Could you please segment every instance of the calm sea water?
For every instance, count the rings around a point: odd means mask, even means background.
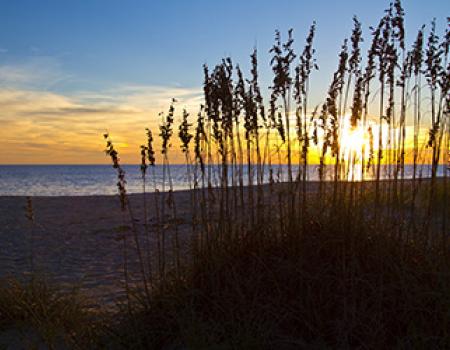
[[[115,170],[109,165],[0,165],[0,196],[23,196],[27,195],[34,196],[98,195],[117,194],[116,184],[117,180]],[[123,165],[126,174],[127,188],[128,193],[137,193],[142,192],[142,180],[139,165]],[[174,190],[189,189],[186,165],[170,165],[170,171]],[[148,185],[149,192],[154,189],[154,179],[159,190],[163,190],[163,170],[161,166],[155,166],[155,177],[149,170]],[[318,180],[318,167],[314,165],[309,165],[307,174],[308,180]],[[421,166],[418,171],[421,177],[430,177],[431,170],[429,166]],[[286,166],[282,168],[282,175],[277,178],[278,166],[274,166],[274,176],[276,180],[282,181],[286,180]],[[412,178],[412,166],[406,166],[405,173],[406,178]],[[218,169],[214,168],[212,172],[215,184],[218,184]],[[384,178],[388,177],[388,169],[384,168],[381,174]],[[443,170],[442,166],[439,170],[439,175],[443,176]],[[326,178],[331,179],[331,170]]]

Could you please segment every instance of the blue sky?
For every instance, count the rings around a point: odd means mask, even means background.
[[[278,28],[284,32],[290,27],[294,28],[297,50],[301,49],[305,35],[311,22],[316,19],[318,26],[316,44],[319,63],[325,76],[334,68],[336,53],[343,38],[349,35],[354,14],[360,18],[368,35],[368,25],[374,25],[387,5],[388,1],[234,1],[162,1],[110,0],[69,1],[53,0],[3,1],[0,17],[0,63],[23,63],[38,59],[51,61],[66,76],[56,84],[47,88],[58,91],[102,89],[111,85],[123,83],[132,84],[183,86],[193,87],[201,84],[201,65],[206,62],[212,65],[225,55],[230,55],[245,66],[250,52],[255,43],[260,52],[261,66],[265,78],[270,72],[267,52],[272,42],[274,29]],[[403,1],[407,14],[407,28],[410,35],[423,23],[429,23],[433,16],[438,16],[439,29],[444,27],[445,15],[450,15],[450,2],[439,0]]]
[[[10,0],[0,0],[0,121],[3,126],[0,132],[0,147],[15,148],[15,152],[0,156],[0,163],[21,162],[75,162],[73,158],[81,155],[95,163],[101,159],[102,139],[97,137],[108,128],[124,148],[129,147],[130,154],[135,152],[130,139],[135,139],[147,123],[155,125],[157,112],[166,108],[171,96],[180,98],[184,106],[199,106],[202,80],[202,65],[206,63],[212,66],[225,56],[231,56],[247,73],[249,68],[249,56],[254,46],[258,47],[262,86],[270,86],[271,74],[268,51],[272,44],[275,29],[280,29],[284,36],[289,28],[294,28],[295,50],[301,52],[308,29],[313,20],[317,21],[315,44],[320,72],[314,72],[311,88],[311,105],[321,102],[337,63],[337,54],[344,38],[350,36],[354,14],[363,22],[363,33],[367,44],[369,40],[369,25],[375,25],[388,5],[388,1],[327,1],[323,0],[303,1],[242,1],[234,0],[222,1],[204,0],[182,1],[94,0]],[[421,24],[429,24],[433,17],[437,17],[437,31],[443,34],[446,16],[450,16],[450,1],[438,0],[402,1],[406,12],[407,36],[411,41]],[[69,146],[75,136],[86,148]],[[21,137],[25,132],[32,141],[24,146]],[[73,129],[71,134],[67,129],[68,124]]]

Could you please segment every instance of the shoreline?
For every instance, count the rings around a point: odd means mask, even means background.
[[[33,199],[66,198],[107,198],[116,197],[118,193],[113,194],[93,194],[53,195],[4,195],[0,194],[0,198],[20,198],[25,199],[29,197]],[[339,180],[338,184],[367,184],[369,185],[376,182],[376,179],[366,179],[368,180],[355,181]],[[326,185],[333,184],[334,180],[325,180],[321,181],[315,180],[306,180],[307,186],[317,186],[321,183]],[[203,188],[199,187],[195,189],[174,189],[172,193],[188,193],[192,191],[197,191],[208,190],[208,188]],[[431,177],[419,177],[414,180],[420,183],[432,181]],[[380,183],[400,182],[403,180],[399,178],[400,179],[379,179]],[[131,192],[126,194],[128,196],[135,197],[144,195],[142,192]],[[289,184],[288,180],[279,182],[274,182],[274,186],[285,186]],[[441,176],[437,176],[436,181],[443,181],[450,178],[450,177]],[[146,195],[153,195],[157,192],[152,188],[146,192]],[[412,183],[414,179],[410,178],[403,179],[404,183]],[[217,186],[210,187],[215,191],[223,189],[223,187]],[[228,189],[241,188],[238,186],[229,185]],[[169,190],[163,191],[159,190],[158,193],[169,193]],[[262,187],[268,187],[270,183],[263,183]],[[293,184],[302,184],[302,181],[298,182],[293,181]],[[248,185],[243,185],[244,189],[250,188]],[[257,186],[255,183],[253,187]]]

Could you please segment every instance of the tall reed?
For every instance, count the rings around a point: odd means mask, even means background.
[[[275,42],[270,50],[273,75],[266,105],[261,85],[257,49],[250,56],[250,77],[227,57],[211,68],[204,64],[203,101],[195,121],[184,109],[178,129],[178,137],[185,164],[191,204],[191,251],[179,239],[176,205],[178,195],[173,192],[169,154],[176,112],[172,103],[160,126],[163,179],[161,201],[155,208],[159,228],[158,241],[159,281],[170,281],[170,272],[174,270],[179,283],[187,281],[212,297],[225,285],[247,300],[241,289],[241,271],[247,271],[245,262],[262,259],[264,268],[254,270],[263,275],[268,262],[281,269],[276,263],[288,257],[294,271],[308,265],[309,251],[318,252],[313,257],[323,273],[330,267],[339,277],[338,283],[343,295],[335,300],[342,322],[349,325],[348,330],[338,330],[344,344],[357,343],[355,330],[366,316],[358,305],[363,270],[368,266],[376,272],[376,279],[369,281],[376,287],[373,296],[374,311],[386,324],[384,305],[398,299],[389,289],[395,274],[422,254],[433,253],[436,260],[448,255],[447,207],[448,183],[438,180],[442,159],[449,161],[449,49],[449,30],[440,41],[433,21],[427,37],[425,27],[421,27],[410,49],[405,36],[405,12],[400,1],[395,0],[385,11],[380,21],[370,29],[371,38],[365,62],[362,57],[363,30],[361,22],[354,16],[351,36],[342,43],[336,68],[323,101],[312,109],[309,105],[312,72],[318,69],[314,46],[316,22],[311,25],[297,63],[292,29],[288,31],[287,40],[282,43],[280,31],[275,31]],[[174,257],[172,266],[167,263],[166,240],[168,226],[174,229]],[[143,188],[145,193],[145,177],[151,146],[141,147]],[[309,181],[309,174],[317,158],[318,185]],[[429,160],[432,178],[428,181],[421,178],[423,166]],[[423,106],[429,95],[431,112],[429,126]],[[221,271],[227,271],[238,279],[229,285]],[[385,260],[394,261],[393,252],[400,256],[393,266],[399,269],[396,273]],[[124,192],[123,175],[119,169],[119,195]],[[185,248],[190,253],[188,262],[182,262],[180,257]],[[402,286],[409,283],[405,275],[400,273]],[[290,116],[294,110],[295,134]],[[428,136],[424,141],[423,130],[428,126]],[[322,250],[331,254],[319,259]],[[428,90],[421,85],[425,76]],[[326,266],[321,264],[322,259],[329,259]],[[265,255],[276,254],[273,261]],[[172,211],[166,218],[166,206]],[[166,282],[164,291],[170,291]]]

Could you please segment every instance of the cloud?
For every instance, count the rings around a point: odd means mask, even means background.
[[[21,84],[29,82],[35,80],[35,76],[33,72],[27,70],[21,67],[13,66],[2,66],[0,69],[0,84],[9,86],[17,84]]]
[[[70,79],[71,76],[63,72],[59,60],[55,58],[47,56],[33,56],[19,63],[14,63],[4,64],[0,66],[0,88],[7,88],[47,90],[61,82]]]
[[[102,101],[106,102],[114,100],[123,104],[144,110],[152,110],[165,111],[173,98],[176,98],[177,104],[180,108],[197,109],[201,103],[202,95],[202,90],[199,88],[187,88],[167,86],[124,85],[123,85],[105,91],[103,95],[96,95],[97,101]],[[90,99],[89,94],[77,95],[77,96],[82,98],[84,97]]]
[[[166,113],[172,98],[177,98],[175,118],[176,123],[181,119],[181,109],[186,108],[194,119],[202,100],[202,89],[198,87],[189,88],[177,86],[155,86],[131,84],[118,84],[103,90],[62,92],[52,91],[55,84],[73,79],[70,75],[64,73],[58,61],[49,57],[37,57],[18,64],[0,65],[0,150],[0,163],[105,163],[109,161],[102,152],[104,148],[103,132],[108,131],[119,151],[122,160],[126,163],[139,163],[139,145],[145,143],[145,128],[150,127],[155,135],[159,135],[160,112]],[[183,156],[178,152],[177,131],[175,128],[171,156],[171,162],[183,161]],[[424,128],[420,133],[421,141],[428,134]],[[410,125],[407,135],[413,135]],[[423,118],[427,116],[425,108]]]
[[[160,120],[157,113],[166,111],[172,98],[179,100],[176,116],[181,115],[180,109],[186,107],[193,112],[197,110],[201,99],[201,88],[179,88],[156,86],[145,86],[123,85],[100,93],[87,91],[65,94],[46,91],[0,87],[0,148],[9,150],[0,154],[0,163],[103,163],[108,162],[103,153],[104,146],[103,133],[109,131],[121,154],[121,158],[126,163],[134,163],[139,161],[139,145],[145,142],[145,128],[150,127],[157,133]]]
[[[181,109],[186,108],[194,118],[202,99],[202,88],[190,88],[135,85],[128,84],[101,91],[80,91],[66,94],[33,89],[7,88],[0,86],[0,150],[0,163],[109,163],[103,152],[104,148],[103,132],[108,131],[120,153],[123,163],[139,163],[139,145],[145,143],[145,128],[150,127],[155,135],[159,134],[159,126],[161,119],[159,112],[166,112],[172,98],[177,98],[175,119],[177,123],[181,118]],[[175,124],[171,161],[175,163],[183,161],[183,155],[178,151],[177,132]],[[427,130],[423,129],[420,134],[421,144],[426,137]],[[412,136],[413,130],[408,125],[407,134]],[[156,149],[158,154],[158,138],[156,137]]]

